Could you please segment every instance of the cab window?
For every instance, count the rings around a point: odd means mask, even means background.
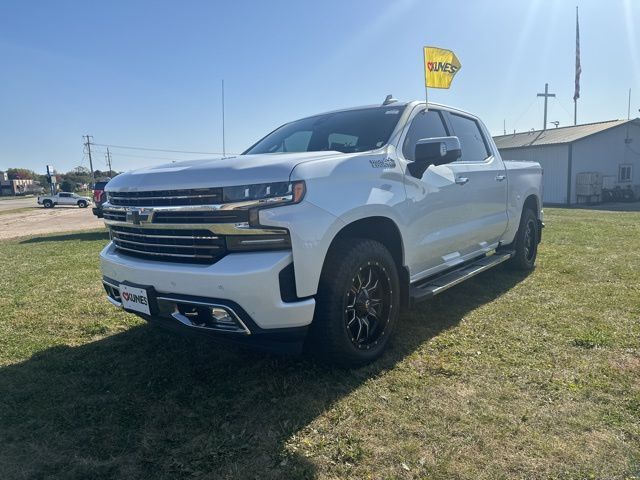
[[[471,118],[451,113],[449,117],[454,136],[458,137],[461,145],[462,155],[458,161],[461,162],[482,162],[491,155],[485,139],[482,133],[477,121]]]
[[[448,135],[440,112],[436,110],[429,110],[425,113],[424,111],[418,113],[413,119],[410,126],[404,141],[402,149],[403,155],[407,160],[415,161],[415,150],[416,144],[419,140],[427,138],[444,137]]]

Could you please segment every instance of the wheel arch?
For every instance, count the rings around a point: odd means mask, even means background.
[[[388,217],[382,216],[371,216],[352,221],[341,228],[333,238],[329,246],[323,265],[323,271],[326,264],[326,259],[338,241],[350,238],[359,238],[377,241],[386,247],[392,256],[395,262],[398,271],[401,288],[401,303],[404,305],[408,304],[409,271],[404,264],[405,250],[400,229],[394,220]]]
[[[540,206],[538,197],[534,194],[529,194],[526,198],[523,204],[523,206],[522,211],[523,211],[528,208],[531,208],[534,212],[535,213],[537,218],[541,217],[540,216],[539,211],[540,213]]]

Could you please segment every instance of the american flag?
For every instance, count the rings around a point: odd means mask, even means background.
[[[581,73],[580,54],[579,32],[578,11],[578,7],[576,7],[576,48],[575,71],[575,80],[574,103],[580,96],[580,77]]]

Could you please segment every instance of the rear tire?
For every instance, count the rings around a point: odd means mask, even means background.
[[[509,260],[508,265],[512,270],[530,271],[534,268],[537,255],[537,250],[540,236],[539,227],[539,223],[535,212],[529,208],[525,208],[522,213],[519,228],[514,241],[509,247],[515,251],[514,256]]]
[[[325,261],[316,298],[316,308],[314,320],[311,326],[309,344],[313,352],[322,357],[327,362],[348,367],[355,367],[370,363],[382,355],[398,318],[400,302],[400,291],[397,267],[389,251],[380,242],[363,239],[343,239],[333,245]]]
[[[43,203],[43,207],[46,208],[53,208],[54,205],[52,201],[48,200],[44,200]]]

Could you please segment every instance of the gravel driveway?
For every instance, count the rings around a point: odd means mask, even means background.
[[[7,203],[13,203],[18,201],[1,201],[0,206],[0,240],[38,234],[42,234],[81,230],[95,229],[104,227],[103,221],[92,214],[91,208],[65,207],[56,207],[49,210],[39,206],[25,210],[25,206],[14,205],[14,208],[22,208],[14,213],[5,208]]]

